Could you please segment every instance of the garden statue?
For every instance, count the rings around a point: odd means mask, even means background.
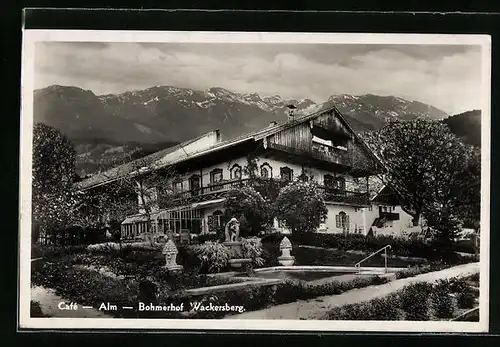
[[[235,242],[238,240],[239,236],[239,228],[240,224],[238,220],[234,217],[226,224],[225,229],[225,242]]]
[[[161,253],[165,255],[166,264],[165,266],[167,270],[176,271],[176,270],[180,270],[183,268],[182,265],[178,265],[176,262],[176,258],[178,254],[178,250],[174,242],[170,239],[166,242],[166,243]]]
[[[282,240],[279,247],[282,254],[278,259],[279,263],[284,266],[290,266],[294,264],[294,259],[295,259],[290,253],[292,249],[292,245],[289,239],[285,236]]]

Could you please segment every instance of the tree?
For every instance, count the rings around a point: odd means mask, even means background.
[[[172,200],[179,197],[173,192],[172,182],[177,176],[174,170],[169,166],[160,166],[149,157],[143,157],[123,164],[122,168],[125,172],[122,176],[116,177],[118,170],[114,170],[102,173],[108,180],[114,180],[111,189],[106,192],[102,192],[97,195],[98,206],[101,215],[107,214],[107,219],[114,218],[125,218],[125,216],[132,214],[138,214],[143,216],[146,220],[147,226],[146,239],[150,244],[154,244],[153,235],[154,231],[153,218],[153,214],[159,209],[163,207],[168,207],[172,204]],[[177,200],[176,204],[182,204],[182,200]]]
[[[274,209],[278,220],[284,222],[286,226],[294,232],[312,232],[316,230],[320,224],[327,216],[327,210],[322,193],[317,184],[313,181],[304,182],[300,180],[292,182],[281,190],[276,200]]]
[[[41,232],[49,233],[61,230],[72,224],[77,201],[77,196],[73,186],[76,175],[75,164],[76,153],[72,144],[63,134],[56,129],[41,123],[36,123],[33,130],[33,153],[32,208],[34,237]]]
[[[226,219],[233,217],[237,218],[241,224],[240,230],[243,235],[258,235],[259,232],[269,224],[270,216],[270,204],[263,198],[261,194],[251,187],[247,186],[240,189],[231,190],[227,195],[224,204]]]
[[[473,157],[473,151],[451,132],[446,125],[436,121],[419,119],[410,121],[391,120],[382,129],[365,136],[367,142],[384,164],[387,171],[381,178],[385,184],[390,185],[399,195],[403,210],[412,216],[414,225],[418,225],[421,215],[425,216],[429,225],[436,229],[443,238],[450,238],[453,233],[459,226],[460,204],[463,197],[462,189],[469,184],[470,176],[467,172]]]

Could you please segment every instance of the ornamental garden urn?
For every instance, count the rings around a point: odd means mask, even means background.
[[[166,263],[165,267],[167,270],[174,271],[178,271],[183,269],[183,266],[176,263],[176,258],[179,252],[174,242],[170,239],[169,239],[163,248],[162,253],[165,257]]]
[[[281,252],[282,253],[280,257],[278,257],[278,262],[283,266],[290,266],[294,264],[294,260],[295,258],[290,253],[292,249],[292,245],[289,239],[285,236],[282,240],[279,247]]]

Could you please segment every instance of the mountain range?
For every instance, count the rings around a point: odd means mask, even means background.
[[[34,91],[34,122],[41,122],[58,129],[74,143],[78,154],[77,163],[78,171],[83,175],[114,165],[120,157],[139,157],[186,140],[215,129],[219,129],[223,140],[265,127],[272,121],[282,121],[286,119],[287,105],[295,104],[297,114],[314,112],[334,104],[349,122],[355,131],[361,132],[375,130],[381,127],[389,117],[408,120],[422,117],[437,120],[444,119],[449,115],[435,107],[416,101],[410,101],[394,96],[381,96],[370,94],[356,96],[346,94],[332,95],[324,103],[317,103],[307,98],[298,100],[282,97],[278,95],[262,96],[256,93],[236,93],[223,88],[215,87],[203,91],[169,86],[157,86],[142,90],[125,92],[120,94],[96,95],[90,90],[67,86],[54,85]]]

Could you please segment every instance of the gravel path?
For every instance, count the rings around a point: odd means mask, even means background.
[[[479,272],[479,263],[470,263],[442,270],[419,275],[413,277],[397,280],[381,285],[373,286],[352,290],[339,295],[325,296],[314,299],[299,301],[287,304],[277,305],[263,310],[248,312],[242,314],[228,316],[224,319],[306,319],[308,320],[321,319],[334,307],[366,301],[376,298],[383,297],[389,294],[397,291],[409,284],[420,282],[427,282],[459,276],[468,276]]]
[[[62,310],[57,307],[62,302],[63,302],[69,305],[71,301],[58,296],[53,289],[51,289],[39,286],[31,287],[31,301],[35,301],[38,302],[43,313],[51,317],[76,318],[112,318],[112,317],[94,308],[83,308],[85,307],[77,303],[77,310]]]

